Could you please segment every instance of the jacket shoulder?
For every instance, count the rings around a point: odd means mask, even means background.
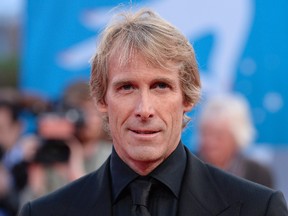
[[[58,189],[53,192],[46,195],[30,202],[24,205],[19,215],[22,216],[33,216],[39,215],[43,216],[62,215],[70,215],[66,213],[72,210],[75,215],[79,205],[80,206],[91,205],[92,199],[85,198],[88,194],[95,197],[102,186],[102,181],[108,181],[107,167],[109,167],[106,162],[100,169],[84,176]],[[79,215],[82,213],[80,211]]]
[[[187,150],[186,150],[188,158],[185,179],[184,179],[186,190],[186,198],[188,197],[196,199],[202,207],[212,213],[211,215],[232,215],[227,213],[234,206],[239,213],[236,215],[255,216],[260,216],[264,215],[269,216],[275,215],[288,216],[287,205],[282,193],[280,192],[264,186],[236,176],[208,164],[200,160],[193,154]],[[236,207],[240,207],[238,211]]]
[[[208,169],[218,188],[223,197],[231,203],[236,202],[241,202],[242,206],[241,213],[243,215],[254,215],[275,215],[284,215],[288,216],[287,206],[283,194],[280,192],[267,187],[233,175],[225,172],[219,169],[212,166],[206,164],[207,168]],[[251,214],[254,210],[256,213]]]

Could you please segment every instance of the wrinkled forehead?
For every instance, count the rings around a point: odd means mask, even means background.
[[[131,50],[130,53],[123,56],[120,47],[117,52],[113,52],[110,56],[108,60],[108,67],[109,71],[113,68],[138,68],[140,64],[143,65],[143,62],[147,67],[148,68],[155,68],[162,69],[168,72],[174,72],[179,70],[179,64],[170,60],[163,61],[163,62],[153,56],[147,55],[147,54],[137,50]]]

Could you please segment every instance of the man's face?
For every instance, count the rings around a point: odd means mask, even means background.
[[[231,127],[228,120],[223,117],[216,116],[209,119],[203,122],[202,123],[200,129],[200,153],[204,160],[214,165],[224,169],[228,167],[235,154],[238,150],[238,148],[234,138],[231,132]]]
[[[4,145],[6,149],[7,148],[11,148],[12,145],[16,142],[21,131],[20,124],[17,122],[13,122],[12,118],[11,113],[8,109],[4,108],[0,108],[0,144]]]
[[[178,76],[178,71],[169,71],[149,66],[141,56],[138,56],[133,59],[131,64],[119,68],[118,58],[112,58],[109,67],[108,87],[104,103],[100,105],[99,110],[103,112],[107,112],[109,119],[109,125],[115,149],[119,156],[123,160],[132,168],[137,164],[159,164],[173,152],[179,143],[182,127],[183,114],[191,109],[192,105],[184,103],[180,83]]]

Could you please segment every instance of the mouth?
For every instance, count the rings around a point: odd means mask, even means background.
[[[135,128],[131,128],[129,129],[130,133],[132,139],[135,139],[135,141],[141,141],[141,144],[143,144],[143,142],[147,142],[152,143],[150,142],[154,143],[159,137],[160,132],[161,134],[161,130],[159,129],[143,129]]]
[[[146,135],[147,133],[147,135],[154,134],[158,133],[160,131],[156,130],[158,131],[154,130],[131,130],[133,133]]]

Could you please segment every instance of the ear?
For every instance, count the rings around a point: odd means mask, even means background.
[[[97,110],[102,113],[107,113],[108,108],[107,104],[103,98],[102,100],[101,100],[97,102],[96,103]]]
[[[183,106],[184,108],[184,112],[188,112],[191,111],[194,106],[194,104],[192,103],[184,102]]]

